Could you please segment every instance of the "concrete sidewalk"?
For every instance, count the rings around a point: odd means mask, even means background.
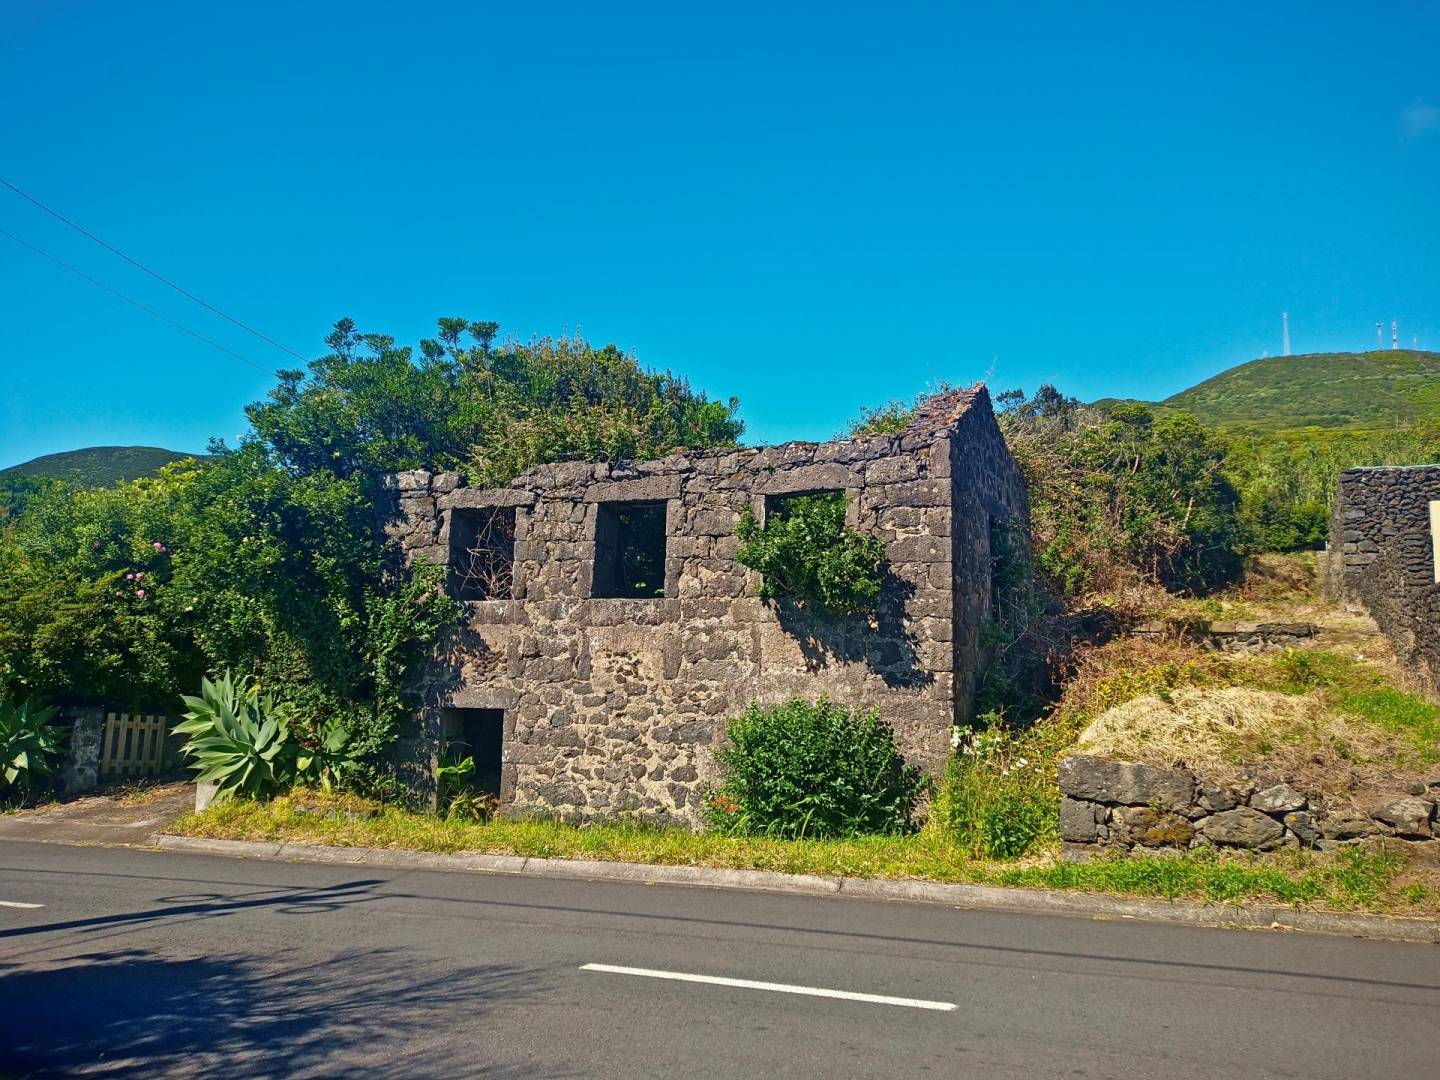
[[[149,789],[87,795],[76,799],[0,816],[0,839],[63,843],[135,846],[153,846],[163,830],[194,807],[194,784],[183,780],[158,785]]]

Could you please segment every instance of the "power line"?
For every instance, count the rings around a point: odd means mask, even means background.
[[[81,278],[152,316],[212,347],[260,371],[278,378],[280,373],[267,368],[148,307],[129,296],[94,278],[80,270],[4,229],[0,227],[0,234],[35,253],[51,261]]]
[[[273,339],[197,296],[131,257],[27,193],[1,176],[0,183],[31,203],[89,239],[189,299],[274,347],[303,362],[308,362],[308,358]]]

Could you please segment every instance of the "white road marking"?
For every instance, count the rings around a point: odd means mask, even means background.
[[[23,909],[34,909],[43,908],[43,904],[8,901],[0,901],[0,907]]]
[[[958,1007],[953,1003],[837,990],[696,974],[591,963],[582,965],[580,970],[740,988],[914,1008],[937,1011],[952,1011]]]

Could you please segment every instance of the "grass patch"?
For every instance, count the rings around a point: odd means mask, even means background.
[[[889,879],[911,879],[1056,889],[1218,903],[1257,901],[1316,908],[1424,915],[1440,914],[1436,880],[1420,880],[1399,851],[1354,847],[1331,856],[1296,852],[1260,857],[1200,850],[1177,857],[1140,855],[1073,863],[1060,861],[1052,850],[1022,861],[976,859],[941,829],[930,828],[908,836],[879,836],[839,840],[790,840],[698,834],[636,822],[578,826],[542,819],[464,823],[401,810],[354,797],[298,792],[267,802],[236,800],[181,819],[171,830],[183,835],[276,842],[312,843],[438,852],[476,852],[533,857],[587,859]]]
[[[1378,729],[1405,739],[1423,763],[1433,764],[1440,760],[1440,707],[1416,696],[1390,687],[1374,687],[1367,689],[1342,692],[1340,704],[1344,711],[1359,717]]]

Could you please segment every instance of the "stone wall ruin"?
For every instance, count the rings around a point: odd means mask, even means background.
[[[1341,473],[1330,526],[1330,543],[1324,572],[1329,595],[1366,610],[1392,643],[1398,659],[1417,674],[1432,691],[1440,690],[1440,536],[1435,532],[1440,491],[1440,466],[1356,468]]]
[[[553,464],[534,468],[502,489],[471,489],[455,474],[414,471],[390,477],[386,530],[408,557],[448,565],[452,594],[464,601],[463,623],[445,636],[418,688],[423,703],[402,747],[416,784],[427,784],[443,738],[483,738],[497,749],[498,792],[504,811],[592,818],[624,814],[694,825],[700,821],[702,792],[714,769],[709,750],[749,702],[774,704],[796,696],[878,708],[908,759],[933,773],[943,767],[953,725],[969,717],[990,606],[991,527],[1028,522],[1023,485],[993,416],[984,387],[936,395],[903,433],[834,441],[677,454],[655,461]],[[747,508],[760,519],[785,495],[844,491],[849,525],[883,539],[888,563],[878,616],[826,618],[757,599],[759,576],[735,561],[737,524]]]

